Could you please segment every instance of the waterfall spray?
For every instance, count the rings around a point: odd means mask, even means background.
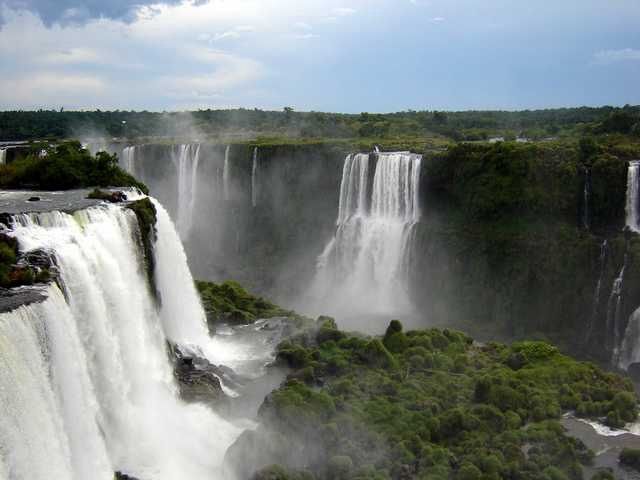
[[[627,178],[626,207],[626,225],[632,230],[636,232],[640,232],[640,227],[639,223],[640,219],[640,161],[637,160],[629,162]]]
[[[252,194],[252,205],[254,208],[257,206],[258,192],[258,184],[257,180],[258,168],[258,147],[254,147],[253,155],[252,170],[251,182]]]
[[[223,180],[224,200],[227,201],[230,199],[230,187],[229,183],[230,179],[230,170],[229,159],[230,147],[231,146],[227,145],[225,151],[223,173]]]
[[[422,157],[408,152],[396,153],[358,154],[347,156],[344,163],[336,233],[319,258],[311,295],[323,306],[331,305],[338,315],[347,315],[361,313],[406,313],[412,309],[407,294],[408,267],[406,252],[414,236],[413,230],[421,215],[419,205],[419,182]]]
[[[88,478],[112,480],[114,471],[122,471],[141,479],[168,480],[185,477],[200,480],[225,477],[220,469],[225,451],[240,431],[202,405],[185,403],[180,399],[166,351],[166,341],[202,344],[205,351],[213,348],[204,328],[204,313],[195,292],[182,247],[166,212],[157,203],[158,215],[155,256],[157,289],[162,303],[160,310],[150,293],[133,212],[118,206],[104,205],[70,214],[55,212],[14,216],[10,231],[24,250],[43,249],[54,254],[64,292],[51,285],[46,301],[0,315],[0,399],[4,408],[0,421],[0,475],[4,467],[10,478],[81,480]]]

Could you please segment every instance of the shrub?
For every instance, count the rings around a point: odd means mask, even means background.
[[[621,452],[619,456],[619,460],[622,465],[632,468],[636,470],[640,471],[640,449],[624,448]]]

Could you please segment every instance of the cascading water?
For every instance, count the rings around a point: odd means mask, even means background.
[[[626,251],[625,253],[622,268],[613,283],[612,288],[607,305],[606,324],[606,329],[608,336],[609,344],[613,351],[613,364],[617,363],[617,358],[619,354],[620,340],[620,328],[622,309],[623,291],[625,272],[627,267],[628,255]]]
[[[420,218],[419,191],[421,156],[405,152],[398,153],[362,154],[349,155],[345,160],[341,185],[336,233],[318,260],[317,272],[311,295],[320,306],[331,313],[345,316],[363,313],[408,313],[411,309],[407,291],[407,266],[405,253],[413,236],[412,231]]]
[[[15,216],[10,234],[16,237],[24,250],[44,249],[54,254],[63,291],[54,285],[48,287],[48,300],[0,315],[0,399],[3,411],[0,417],[0,477],[11,479],[113,479],[113,471],[122,471],[144,480],[225,478],[220,467],[226,449],[240,431],[202,405],[181,402],[166,351],[166,338],[177,343],[202,344],[205,351],[215,347],[207,337],[202,308],[197,298],[179,239],[164,209],[158,203],[157,244],[155,249],[156,287],[163,306],[158,310],[144,271],[135,217],[131,211],[110,204],[69,214],[57,212]]]
[[[173,146],[172,159],[178,173],[178,204],[176,218],[176,223],[180,236],[183,240],[187,239],[193,226],[193,217],[197,187],[197,173],[200,156],[200,144],[185,144]]]
[[[230,199],[230,167],[229,160],[230,146],[227,146],[225,150],[224,160],[223,175],[223,182],[224,200],[227,201]]]
[[[626,225],[633,231],[640,232],[640,161],[637,160],[629,162],[627,180],[626,203]]]
[[[254,208],[257,206],[258,196],[258,183],[257,179],[258,171],[258,147],[254,147],[253,155],[252,168],[251,185],[252,189],[251,193],[252,197],[252,205]]]
[[[0,149],[0,165],[2,165],[6,164],[6,149]]]
[[[121,156],[121,160],[120,164],[122,168],[132,175],[136,176],[135,166],[135,162],[136,146],[128,146],[123,149]]]
[[[586,332],[585,337],[586,343],[590,340],[592,332],[600,311],[600,304],[602,285],[603,278],[607,262],[608,250],[608,241],[605,239],[601,245],[600,249],[599,264],[599,273],[594,292],[594,295],[592,305],[592,312]]]

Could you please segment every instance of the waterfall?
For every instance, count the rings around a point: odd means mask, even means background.
[[[626,205],[626,225],[633,231],[640,232],[640,197],[640,161],[637,160],[629,162],[627,178]]]
[[[135,166],[135,162],[136,146],[129,146],[124,148],[122,152],[120,166],[126,171],[132,175],[136,175]]]
[[[6,164],[6,154],[7,150],[5,149],[0,149],[0,165],[2,165]]]
[[[172,159],[178,173],[178,202],[176,220],[178,231],[182,240],[187,240],[193,226],[193,216],[197,187],[197,172],[200,155],[200,144],[185,144],[173,146]]]
[[[625,252],[623,264],[618,275],[614,280],[607,305],[606,324],[606,329],[610,346],[613,350],[614,364],[619,351],[620,341],[620,320],[622,303],[625,272],[627,266],[628,254]]]
[[[421,215],[419,205],[419,182],[422,157],[408,152],[397,153],[361,154],[349,155],[345,159],[341,184],[336,233],[318,260],[316,276],[310,295],[324,308],[331,305],[338,315],[358,313],[405,313],[411,310],[407,289],[408,265],[406,253],[414,236],[413,230]]]
[[[585,337],[585,341],[588,342],[591,336],[593,328],[598,318],[600,307],[600,302],[603,278],[605,271],[607,261],[608,249],[608,241],[605,239],[601,245],[599,259],[599,274],[594,291],[594,295],[592,305],[592,312],[587,329]]]
[[[583,226],[586,230],[590,230],[590,213],[589,206],[590,208],[591,188],[591,172],[589,168],[585,168],[585,173],[583,193],[583,203],[582,220]]]
[[[230,170],[229,159],[230,147],[231,146],[227,145],[225,151],[223,173],[223,181],[224,201],[228,201],[230,197],[230,187],[229,183],[230,179]]]
[[[258,190],[257,176],[258,170],[258,147],[254,147],[253,155],[252,172],[251,180],[252,192],[252,205],[254,208],[257,206]]]
[[[0,316],[0,401],[4,412],[0,417],[0,477],[15,479],[113,479],[113,471],[122,471],[139,478],[156,480],[224,478],[220,469],[226,449],[235,439],[240,431],[202,405],[183,403],[177,396],[177,388],[166,352],[166,340],[202,345],[205,350],[216,347],[207,337],[202,308],[198,300],[178,236],[163,208],[158,203],[157,242],[155,250],[156,284],[162,307],[157,308],[144,271],[135,215],[127,209],[107,204],[70,214],[55,212],[14,216],[10,234],[18,239],[23,250],[42,249],[53,252],[59,269],[61,290],[54,284],[48,288],[48,298],[43,303],[26,306]]]

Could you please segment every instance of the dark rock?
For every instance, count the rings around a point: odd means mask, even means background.
[[[116,471],[114,475],[114,480],[138,480],[137,478],[121,472],[120,471]]]
[[[636,362],[630,364],[627,370],[627,372],[632,381],[636,383],[640,383],[640,363]]]
[[[229,399],[222,389],[221,379],[233,389],[242,386],[247,380],[238,375],[230,367],[213,365],[207,359],[200,356],[195,352],[189,351],[185,348],[178,345],[169,344],[169,349],[174,365],[174,375],[179,385],[182,398],[187,401],[202,402],[216,405]]]
[[[30,202],[36,202],[41,200],[40,197],[36,196],[31,196],[33,197],[29,197],[28,200]]]

